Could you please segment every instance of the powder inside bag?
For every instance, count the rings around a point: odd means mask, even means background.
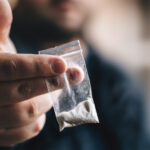
[[[91,100],[91,98],[88,99],[79,103],[74,109],[70,110],[71,111],[62,112],[58,115],[56,117],[59,124],[60,130],[61,132],[64,128],[68,127],[71,127],[82,124],[89,123],[99,123],[99,122],[96,111],[94,103]]]

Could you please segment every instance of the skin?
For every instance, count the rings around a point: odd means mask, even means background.
[[[23,0],[19,2],[19,6],[21,6],[21,9],[26,11],[27,8],[28,10],[28,11],[32,10],[32,15],[34,12],[36,16],[40,16],[46,20],[52,22],[58,26],[60,28],[66,31],[67,32],[77,32],[81,29],[83,25],[86,21],[87,19],[92,13],[95,9],[99,3],[99,0]]]
[[[59,84],[54,84],[55,82],[49,82],[53,89],[54,90],[64,87],[63,83],[61,81],[60,75],[65,72],[66,72],[70,80],[69,81],[72,85],[76,84],[82,81],[84,76],[82,72],[79,68],[67,68],[65,62],[61,58],[52,56],[43,55],[21,54],[16,54],[15,49],[12,43],[9,38],[9,33],[11,25],[12,19],[12,13],[7,0],[0,0],[0,62],[0,146],[12,146],[21,142],[23,142],[37,135],[42,129],[44,125],[45,121],[45,114],[52,106],[52,102],[47,94],[47,88],[45,83],[45,79],[50,80],[53,78],[57,79]]]

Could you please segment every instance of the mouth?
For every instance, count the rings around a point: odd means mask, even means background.
[[[60,11],[65,11],[69,10],[72,6],[72,1],[70,0],[52,0],[52,5],[57,9]]]

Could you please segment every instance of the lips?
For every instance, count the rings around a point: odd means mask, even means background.
[[[60,10],[68,10],[72,4],[72,1],[70,0],[53,0],[51,1],[52,3],[51,4],[56,8]]]
[[[66,3],[72,1],[70,0],[51,0],[53,5],[60,5],[62,3]]]

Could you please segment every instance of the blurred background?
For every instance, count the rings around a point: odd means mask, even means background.
[[[114,63],[119,66],[129,74],[137,81],[139,86],[144,90],[146,98],[145,103],[146,117],[147,122],[145,124],[150,136],[150,58],[149,60],[150,54],[150,8],[149,10],[150,4],[150,0],[100,0],[100,4],[95,11],[91,16],[86,24],[83,32],[86,39],[88,41],[97,48],[100,49],[98,52],[110,61]],[[17,0],[9,0],[9,1],[13,9],[17,4]]]
[[[147,122],[145,124],[150,136],[150,8],[150,1],[148,0],[104,0],[99,7],[101,9],[98,9],[90,20],[85,29],[84,34],[85,32],[85,37],[101,50],[100,53],[110,61],[118,65],[133,77],[137,81],[139,86],[144,90],[146,98],[145,102],[146,118]]]
[[[145,124],[150,136],[150,8],[150,1],[148,0],[104,0],[104,2],[99,6],[100,8],[91,19],[87,25],[84,31],[87,39],[89,40],[100,49],[102,50],[98,52],[117,65],[118,65],[128,73],[136,80],[138,84],[145,93],[146,98],[145,103],[145,107],[146,112],[145,114],[147,122]]]

